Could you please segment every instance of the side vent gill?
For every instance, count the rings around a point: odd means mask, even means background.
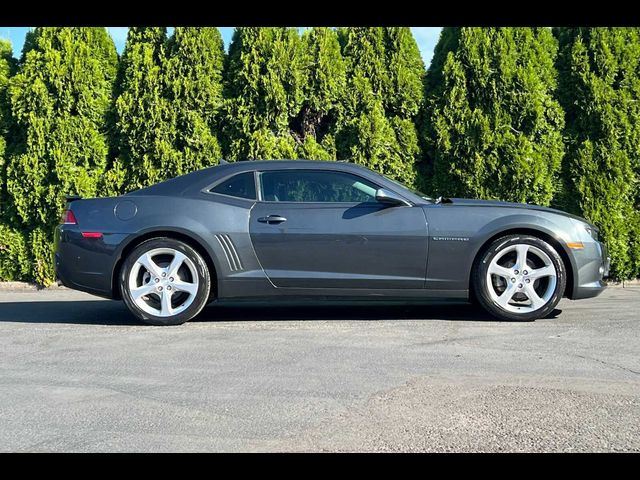
[[[229,265],[230,271],[238,271],[244,269],[234,244],[229,236],[225,234],[216,234],[215,236],[222,248],[224,252]]]

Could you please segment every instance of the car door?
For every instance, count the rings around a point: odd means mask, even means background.
[[[423,209],[418,207],[385,205],[375,200],[375,192],[379,186],[364,178],[347,172],[323,170],[266,170],[259,173],[260,195],[250,214],[250,236],[258,259],[267,276],[276,287],[301,288],[415,289],[424,288],[428,244],[426,219]]]

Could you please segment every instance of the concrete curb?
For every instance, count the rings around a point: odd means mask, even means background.
[[[44,287],[37,285],[33,283],[12,281],[7,282],[0,282],[0,291],[19,290],[31,290],[35,291],[44,290],[57,290],[66,289],[68,288],[63,286],[55,283],[48,287]]]
[[[609,287],[618,287],[622,288],[631,287],[635,287],[640,286],[640,279],[636,279],[632,280],[618,281],[614,282],[612,281],[607,283]]]

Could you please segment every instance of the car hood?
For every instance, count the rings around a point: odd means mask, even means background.
[[[464,206],[492,207],[517,208],[547,212],[565,216],[588,224],[593,226],[589,221],[582,217],[568,213],[564,211],[548,207],[523,203],[508,202],[493,200],[483,200],[459,198],[450,198],[447,203],[451,205]]]

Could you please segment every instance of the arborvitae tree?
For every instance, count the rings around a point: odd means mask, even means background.
[[[20,59],[18,64],[24,64],[25,62],[27,53],[31,50],[37,47],[37,43],[36,41],[38,33],[38,29],[34,29],[26,32]]]
[[[114,149],[116,157],[105,178],[105,193],[114,194],[138,189],[166,179],[165,166],[172,165],[174,158],[171,109],[165,96],[163,66],[165,59],[166,27],[133,27],[129,29],[124,51],[119,66],[114,113],[115,118],[114,135]]]
[[[301,158],[316,159],[336,159],[335,134],[335,128],[343,115],[343,101],[346,84],[346,70],[336,32],[332,29],[327,27],[315,27],[304,32],[302,37],[304,61],[304,67],[303,102],[298,116],[292,124],[294,135],[301,145],[299,150]]]
[[[421,156],[414,122],[423,102],[422,80],[424,73],[424,66],[416,43],[409,28],[360,27],[339,29],[339,33],[344,56],[347,62],[347,93],[344,104],[345,111],[344,118],[339,124],[337,139],[339,157],[357,162],[411,185],[415,183],[415,165]]]
[[[428,73],[425,78],[426,92],[435,92],[443,84],[443,76],[444,66],[449,52],[455,52],[459,49],[460,32],[460,28],[445,27],[440,32],[438,41],[435,47],[429,68]]]
[[[215,131],[219,112],[222,105],[222,71],[224,59],[224,50],[222,38],[216,27],[177,27],[167,45],[167,59],[164,66],[166,96],[172,124],[172,153],[164,167],[165,178],[170,178],[218,163],[221,153]]]
[[[417,185],[416,173],[418,167],[423,160],[416,125],[420,113],[423,109],[424,103],[424,89],[425,67],[417,44],[409,27],[390,27],[385,29],[387,57],[387,70],[390,80],[390,89],[385,96],[386,115],[389,119],[394,130],[399,147],[398,155],[401,163],[410,169],[411,177],[404,180],[410,184]]]
[[[391,90],[391,84],[392,80],[387,67],[386,36],[384,27],[345,27],[338,30],[339,39],[342,46],[342,52],[347,64],[348,80],[349,82],[358,75],[368,80],[371,90],[383,103],[387,101],[386,96]],[[358,105],[358,96],[362,94],[356,90],[356,95],[349,95],[354,101],[348,102],[347,107],[355,110]]]
[[[557,82],[554,64],[558,44],[548,28],[483,28],[445,28],[436,49],[427,84],[429,101],[425,139],[431,161],[434,192],[448,196],[469,196],[549,205],[558,184],[557,178],[564,149],[562,140],[563,112],[554,96]]]
[[[6,176],[6,166],[5,159],[7,140],[10,124],[10,110],[8,94],[9,81],[15,70],[15,60],[13,59],[11,46],[9,42],[4,40],[0,40],[0,221],[2,220],[4,209],[6,206],[6,186],[5,182]]]
[[[105,168],[107,151],[107,140],[104,133],[105,115],[111,96],[112,84],[116,71],[117,55],[112,40],[104,28],[74,27],[37,27],[31,36],[18,72],[11,80],[10,89],[12,117],[17,134],[7,169],[7,189],[20,226],[29,237],[29,247],[32,257],[32,276],[38,283],[47,284],[52,278],[52,232],[65,206],[64,195],[77,194],[87,197],[98,195],[97,184]]]
[[[389,78],[389,88],[385,96],[385,106],[388,116],[394,116],[409,119],[415,118],[422,108],[424,101],[424,89],[425,66],[417,44],[409,27],[390,27],[385,29],[387,71]]]
[[[222,137],[225,156],[232,160],[290,158],[296,158],[297,143],[291,133],[290,123],[297,117],[303,98],[302,88],[304,83],[304,59],[300,38],[296,28],[270,27],[237,27],[230,46],[224,82],[226,102],[224,118],[222,122]]]
[[[386,69],[386,59],[384,31],[383,27],[357,28],[348,27],[339,29],[339,35],[344,57],[347,63],[347,91],[344,107],[345,111],[344,118],[340,124],[337,137],[338,158],[356,162],[402,181],[412,181],[411,172],[395,158],[400,149],[394,131],[385,115],[384,104],[385,97],[389,90],[390,79]]]
[[[7,211],[6,178],[6,166],[5,159],[8,155],[7,146],[7,139],[10,128],[10,109],[8,95],[8,89],[11,76],[15,73],[15,62],[12,56],[11,44],[0,39],[0,281],[17,280],[22,280],[28,275],[29,265],[29,260],[24,236],[20,231],[9,225],[10,219]]]
[[[31,262],[25,236],[20,230],[0,222],[0,281],[17,281],[28,280],[30,276]]]
[[[561,77],[559,96],[566,113],[566,134],[568,145],[564,173],[566,191],[562,201],[564,207],[584,216],[599,226],[612,256],[612,274],[619,278],[640,276],[640,213],[640,193],[638,186],[640,167],[640,28],[563,28],[553,30],[560,42],[558,67]]]

